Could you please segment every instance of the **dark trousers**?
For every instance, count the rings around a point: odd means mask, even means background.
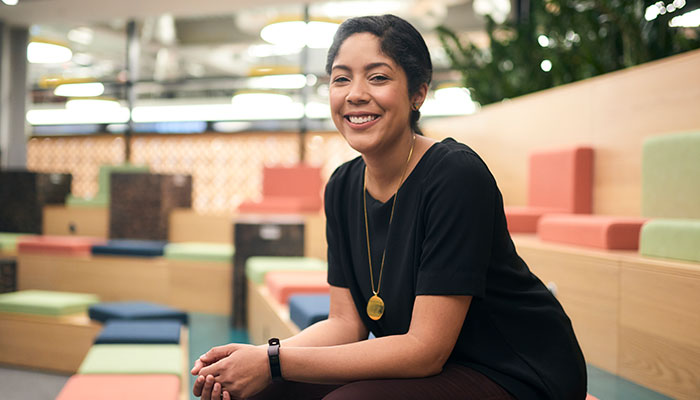
[[[515,400],[509,393],[481,373],[464,366],[448,363],[440,374],[426,378],[408,379],[387,379],[358,381],[343,385],[326,385],[291,382],[274,383],[249,400],[270,400],[274,399],[295,400],[314,400],[318,399],[329,400],[389,400],[393,399],[410,400],[437,400],[441,399],[450,400]]]

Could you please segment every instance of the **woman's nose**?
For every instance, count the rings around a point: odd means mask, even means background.
[[[346,101],[353,104],[361,104],[365,103],[369,101],[369,94],[366,85],[361,82],[356,81],[350,85],[348,93],[346,97]]]

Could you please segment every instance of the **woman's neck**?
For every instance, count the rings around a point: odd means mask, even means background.
[[[405,173],[404,179],[410,173],[412,162],[416,159],[415,147],[418,141],[412,131],[410,135],[405,135],[398,139],[396,143],[390,146],[388,150],[376,155],[372,154],[363,154],[363,158],[367,167],[365,172],[367,189],[372,196],[376,199],[384,202],[393,196],[400,184],[401,176]],[[407,160],[413,146],[414,150],[410,160]]]

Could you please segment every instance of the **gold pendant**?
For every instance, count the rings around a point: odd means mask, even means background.
[[[385,308],[383,300],[377,295],[373,295],[369,300],[367,306],[367,313],[369,317],[373,320],[379,320],[382,316],[384,312],[384,308]]]

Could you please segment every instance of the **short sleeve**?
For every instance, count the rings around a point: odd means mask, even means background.
[[[424,219],[425,233],[422,248],[415,295],[471,295],[484,298],[485,292],[487,271],[491,256],[495,218],[495,209],[497,188],[494,179],[483,161],[476,155],[466,150],[449,151],[435,166],[427,177],[424,201]]]
[[[343,269],[341,263],[342,257],[340,254],[340,229],[338,219],[336,212],[340,199],[337,193],[339,189],[337,179],[337,170],[329,180],[326,186],[324,197],[324,205],[326,217],[326,236],[328,248],[327,252],[328,266],[328,271],[327,280],[330,285],[338,287],[348,287],[343,273]]]

